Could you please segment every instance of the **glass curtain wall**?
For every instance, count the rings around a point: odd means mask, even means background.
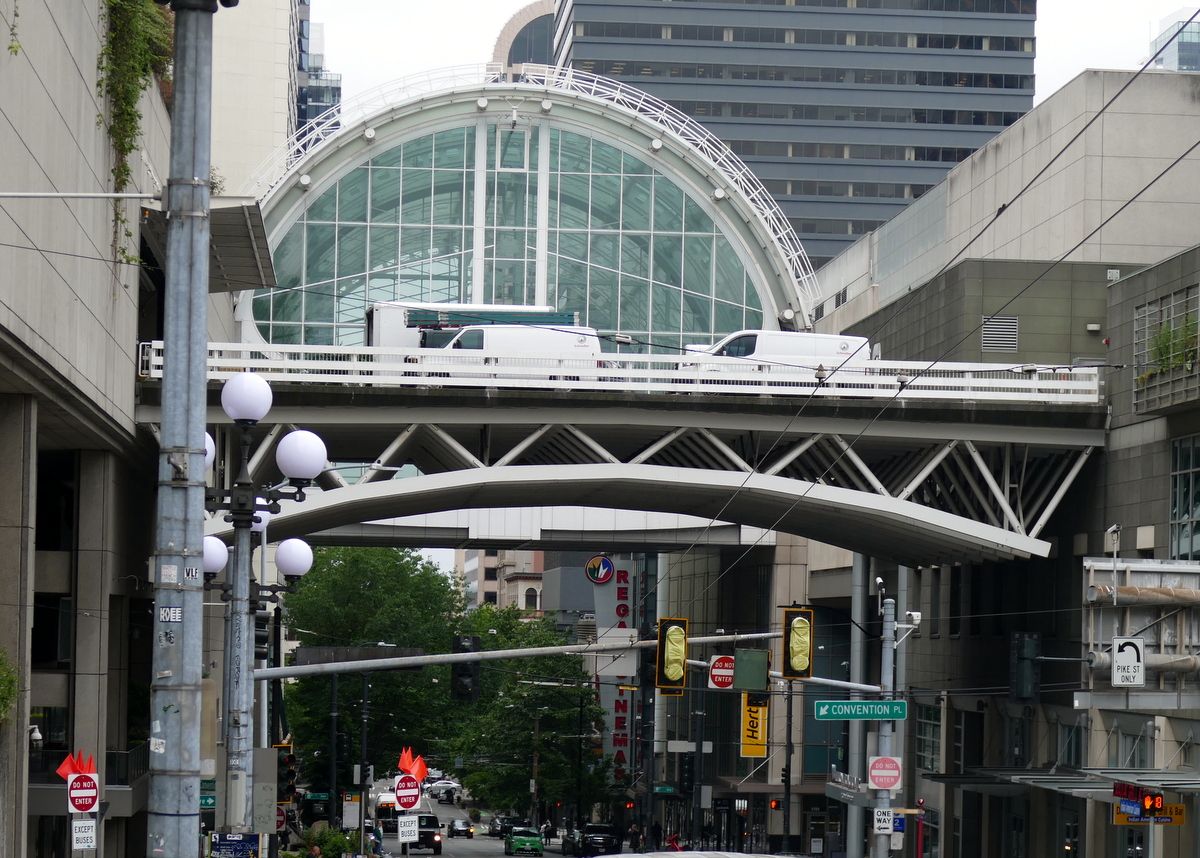
[[[605,334],[630,334],[636,343],[619,347],[624,352],[674,353],[688,343],[708,343],[734,330],[762,328],[763,314],[759,291],[730,239],[697,200],[666,175],[613,144],[559,127],[488,122],[444,130],[403,142],[347,172],[333,187],[316,196],[273,251],[280,287],[255,293],[253,314],[262,334],[269,342],[363,346],[366,314],[371,303],[396,300],[512,304],[548,304]],[[483,182],[475,181],[478,164],[483,163]],[[602,339],[607,351],[619,346]]]

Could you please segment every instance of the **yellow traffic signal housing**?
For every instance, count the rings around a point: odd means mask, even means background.
[[[783,662],[781,673],[785,679],[798,679],[812,677],[812,666],[814,630],[814,613],[812,609],[798,608],[788,608],[784,610],[783,631]]]
[[[686,668],[688,619],[679,618],[665,618],[659,620],[655,683],[664,695],[682,695],[686,684],[687,673]]]

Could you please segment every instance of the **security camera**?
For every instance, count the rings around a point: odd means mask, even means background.
[[[1110,536],[1120,532],[1123,527],[1119,524],[1112,524],[1106,531]]]
[[[906,611],[906,620],[914,626],[919,626],[922,618],[922,613],[919,611]]]
[[[875,582],[876,586],[879,587],[883,585],[884,584],[884,580],[880,577],[876,577]]]

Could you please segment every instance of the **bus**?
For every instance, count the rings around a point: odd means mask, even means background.
[[[398,829],[398,807],[396,801],[395,793],[390,791],[377,794],[375,801],[373,818],[385,833],[396,833]]]

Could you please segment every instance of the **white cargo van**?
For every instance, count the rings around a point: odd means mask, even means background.
[[[530,352],[560,355],[566,353],[583,357],[590,356],[601,357],[600,340],[594,328],[577,326],[549,327],[526,325],[479,325],[461,327],[442,349],[471,349],[492,352]]]
[[[687,352],[714,358],[727,358],[739,362],[748,360],[780,365],[813,368],[821,364],[828,371],[844,364],[849,366],[871,360],[871,348],[867,338],[806,332],[755,330],[744,330],[730,334],[712,346],[688,345]],[[699,363],[717,366],[731,361],[702,359]]]

